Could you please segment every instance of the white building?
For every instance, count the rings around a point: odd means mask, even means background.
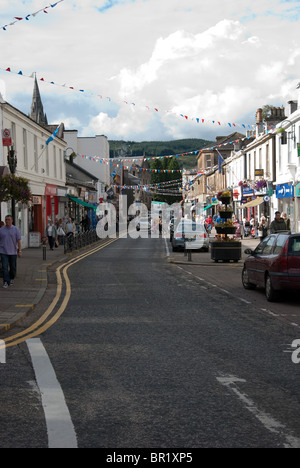
[[[97,189],[98,193],[98,202],[100,198],[104,198],[105,194],[105,188],[110,185],[110,176],[109,145],[107,137],[103,135],[92,137],[78,137],[78,130],[64,130],[64,139],[67,143],[66,156],[68,159],[72,153],[78,154],[74,161],[76,164],[90,173],[95,175],[99,180]]]
[[[273,221],[276,211],[285,212],[290,219],[292,232],[300,232],[300,110],[298,106],[299,101],[290,101],[285,109],[274,109],[275,117],[281,121],[270,127],[266,122],[257,125],[255,140],[238,152],[233,152],[224,165],[228,187],[232,188],[236,205],[236,212],[239,217],[245,216],[249,218],[252,214],[259,220],[263,214]],[[254,188],[255,182],[262,179],[267,180],[267,186],[259,190]],[[249,186],[242,189],[239,185],[239,181],[249,182]]]
[[[286,109],[286,114],[287,118],[278,125],[276,131],[276,178],[275,182],[276,188],[276,203],[275,210],[286,212],[291,221],[291,225],[292,231],[300,232],[300,148],[300,110],[298,107],[300,103],[300,99],[297,101],[290,101]]]
[[[12,137],[12,145],[17,158],[16,176],[28,179],[33,197],[30,206],[16,204],[15,223],[22,233],[22,244],[24,248],[30,246],[30,232],[38,232],[43,238],[48,217],[64,217],[64,201],[59,197],[64,197],[66,190],[65,184],[66,180],[64,154],[66,143],[58,137],[47,146],[46,142],[52,134],[42,126],[5,101],[1,98],[0,102],[1,134],[4,129],[9,129]],[[8,147],[3,147],[1,138],[0,149],[0,166],[7,166],[7,159]],[[10,202],[1,204],[1,220],[11,211],[12,207]]]

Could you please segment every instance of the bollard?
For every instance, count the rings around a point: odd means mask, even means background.
[[[43,244],[43,261],[46,261],[47,257],[47,248],[45,244]]]
[[[190,250],[188,250],[188,261],[191,262],[192,260],[192,251]]]
[[[43,261],[45,261],[47,256],[47,249],[46,242],[47,240],[44,236],[42,239],[43,246],[42,244],[43,257]]]

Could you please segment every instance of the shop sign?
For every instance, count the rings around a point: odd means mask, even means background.
[[[300,197],[300,182],[296,187],[296,197]]]
[[[32,199],[32,204],[35,205],[41,205],[42,203],[42,197],[40,196],[33,196]]]
[[[243,195],[246,196],[254,196],[254,190],[252,188],[248,187],[246,188],[245,186],[242,190]]]
[[[264,169],[255,169],[255,177],[263,177],[264,175]]]
[[[294,196],[294,185],[292,184],[283,184],[281,185],[277,185],[276,188],[276,197],[279,198],[293,198]]]
[[[45,196],[56,196],[57,194],[57,186],[52,185],[48,184],[46,184],[45,192]]]
[[[298,157],[300,157],[300,143],[297,143],[297,145]]]

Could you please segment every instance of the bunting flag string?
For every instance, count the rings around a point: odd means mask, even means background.
[[[253,125],[242,123],[223,122],[216,119],[193,117],[189,116],[185,114],[177,113],[170,110],[166,110],[155,107],[141,105],[139,107],[147,110],[148,111],[153,111],[156,113],[165,113],[168,115],[172,115],[180,118],[184,118],[185,121],[190,121],[198,124],[220,126],[224,126],[235,129],[238,127],[247,130],[252,130],[256,127]],[[121,101],[108,96],[105,96],[94,91],[90,91],[85,89],[80,89],[73,86],[67,85],[65,82],[63,85],[56,83],[53,81],[49,81],[42,77],[38,81],[71,90],[72,91],[80,93],[88,97],[94,97],[101,100],[105,100],[106,102],[118,104],[124,104],[133,108],[134,108],[138,105],[130,100],[124,99]],[[0,71],[2,71],[18,75],[24,77],[31,78],[35,78],[35,72],[27,76],[21,69],[19,72],[13,71],[11,67],[4,68],[0,67]]]
[[[64,1],[65,0],[60,0],[56,2],[56,3],[48,5],[37,11],[33,13],[29,14],[28,13],[25,17],[15,16],[12,22],[1,27],[2,30],[7,31],[7,28],[14,25],[19,22],[23,20],[29,21],[31,17],[35,17],[40,13],[42,12],[48,14],[48,10],[55,7],[60,3]]]

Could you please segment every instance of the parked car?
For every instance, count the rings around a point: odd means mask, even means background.
[[[137,231],[148,231],[149,233],[151,226],[151,222],[148,217],[144,217],[140,218],[138,223],[136,227]]]
[[[279,291],[288,290],[300,290],[300,234],[291,234],[283,232],[281,233],[273,234],[266,237],[257,247],[254,251],[246,248],[245,253],[249,255],[244,264],[242,275],[242,282],[245,289],[254,289],[258,286],[259,287],[265,288],[266,297],[268,301],[275,301],[279,295]]]
[[[184,249],[185,245],[187,250],[201,250],[209,251],[209,236],[204,225],[202,224],[193,222],[189,220],[181,220],[178,225],[174,232],[172,240],[172,247],[173,251],[180,249]]]

